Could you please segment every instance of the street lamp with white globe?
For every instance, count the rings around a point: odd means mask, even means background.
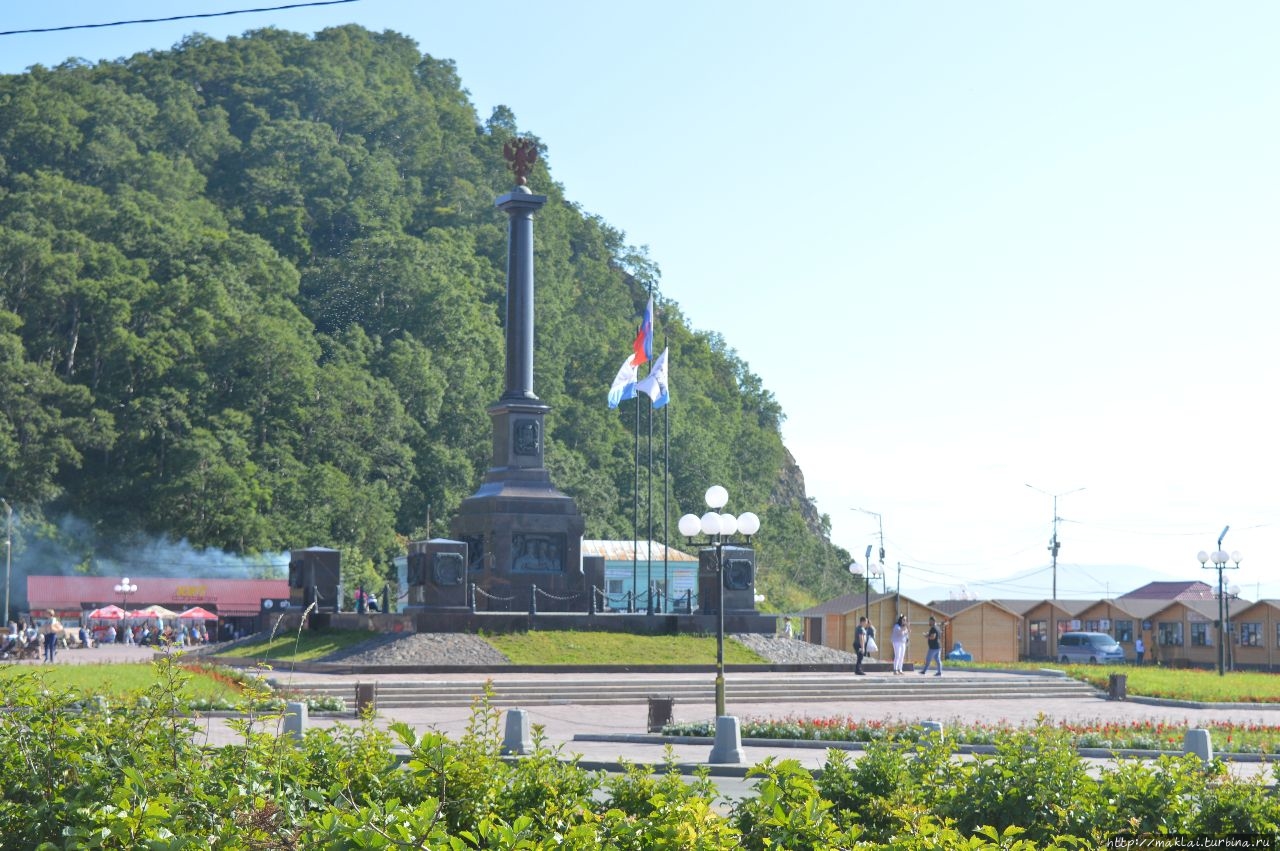
[[[121,608],[127,610],[127,597],[137,592],[138,586],[130,581],[129,577],[123,577],[120,582],[114,586],[114,591],[121,596]]]
[[[745,512],[738,517],[721,511],[730,499],[727,490],[718,484],[706,490],[705,501],[710,510],[701,516],[686,513],[678,522],[679,532],[692,544],[714,548],[717,583],[717,645],[715,691],[717,717],[725,716],[724,643],[724,569],[723,549],[738,534],[744,536],[748,545],[761,526],[758,516],[751,512]],[[700,533],[706,538],[698,543],[691,539]],[[700,608],[705,610],[709,600],[700,600]]]
[[[1225,677],[1226,663],[1225,629],[1228,610],[1223,573],[1227,569],[1238,569],[1242,556],[1238,550],[1228,554],[1222,547],[1222,542],[1229,529],[1228,525],[1223,530],[1217,541],[1217,548],[1211,553],[1204,551],[1198,553],[1197,558],[1204,569],[1213,569],[1218,571],[1218,598],[1219,616],[1217,624],[1218,646],[1218,674]]]
[[[137,592],[138,586],[130,581],[129,577],[123,577],[120,582],[114,586],[114,591],[121,596],[121,607],[127,615],[128,608],[127,603],[128,596]],[[121,629],[119,633],[119,640],[123,640],[124,632],[126,628],[124,622],[125,614],[121,615]]]

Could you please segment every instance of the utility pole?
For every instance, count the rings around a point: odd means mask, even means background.
[[[886,554],[884,546],[883,521],[880,513],[860,508],[853,509],[877,518],[879,547],[878,552],[878,563],[882,584],[883,593],[887,594],[887,567],[885,563]],[[867,581],[869,584],[872,578],[871,559],[871,546],[868,544],[866,557],[867,567]],[[895,595],[895,609],[899,608],[899,600]],[[876,623],[877,634],[880,634],[880,628],[882,624]],[[883,604],[878,609],[879,614],[883,614]]]
[[[857,508],[856,510],[876,517],[878,522],[879,552],[878,550],[879,561],[883,567],[886,556],[884,545],[884,540],[882,514],[862,508]]]
[[[1057,529],[1060,518],[1057,511],[1058,494],[1053,496],[1053,515],[1052,534],[1048,548],[1051,553],[1052,575],[1052,599],[1057,600],[1056,588],[1057,561],[1060,545],[1057,534]]]
[[[1084,490],[1084,487],[1061,493],[1051,494],[1030,484],[1025,484],[1028,488],[1052,497],[1053,501],[1053,513],[1052,534],[1047,548],[1051,554],[1052,576],[1052,599],[1057,600],[1056,584],[1057,574],[1057,562],[1060,545],[1058,538],[1058,524],[1061,519],[1058,514],[1057,507],[1058,498],[1067,495]]]

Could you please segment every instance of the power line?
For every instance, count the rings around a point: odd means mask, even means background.
[[[944,579],[962,583],[979,585],[999,583],[1031,577],[1049,570],[1048,566],[1032,568],[1026,572],[1001,580],[994,580],[984,581],[971,579],[970,575],[965,575],[932,569],[903,562],[901,567],[917,574],[928,574],[932,577],[940,577]]]
[[[1176,531],[1168,530],[1148,531],[1107,525],[1104,523],[1076,520],[1068,518],[1060,518],[1061,522],[1068,524],[1073,524],[1080,527],[1127,535],[1155,537],[1194,537],[1206,534],[1203,524],[1180,524],[1185,527],[1195,527],[1188,531]],[[1260,523],[1246,527],[1240,526],[1240,530],[1267,528],[1275,524],[1269,523]]]
[[[152,23],[171,22],[186,20],[232,16],[246,14],[289,10],[301,8],[327,6],[358,2],[358,0],[311,0],[313,1],[276,6],[205,13],[196,13],[158,18],[136,19],[100,23],[67,25],[54,27],[35,28],[7,31],[0,31],[0,36],[45,33]]]
[[[1030,588],[1031,586],[1019,585],[1020,581],[1028,579],[1050,570],[1048,566],[1032,569],[1024,573],[1000,579],[986,580],[974,580],[969,577],[956,575],[928,569],[915,565],[902,563],[903,572],[909,575],[917,574],[930,574],[930,579],[934,576],[949,580],[956,584],[990,587],[1023,588]]]
[[[1027,580],[1051,571],[1051,566],[1047,565],[1005,578],[988,580],[974,579],[925,569],[904,563],[902,566],[905,573],[928,574],[954,580],[965,587],[984,588],[993,593],[1003,592],[1010,593],[1040,590],[1041,586],[1026,584]],[[1095,589],[1073,587],[1066,590],[1072,593],[1089,594],[1095,593]],[[1077,569],[1079,565],[1068,565]],[[1087,578],[1097,582],[1092,576]],[[1100,588],[1103,583],[1097,583]]]
[[[1029,545],[1015,551],[993,556],[979,561],[965,562],[941,562],[915,557],[903,547],[897,546],[896,550],[912,561],[924,565],[930,565],[934,567],[954,568],[985,567],[995,562],[1006,561],[1023,554],[1036,547],[1036,545]],[[897,545],[891,538],[889,543]]]

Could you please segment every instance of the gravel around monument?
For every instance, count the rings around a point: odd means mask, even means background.
[[[832,648],[814,644],[798,639],[790,639],[774,635],[752,634],[735,634],[731,637],[773,664],[855,664],[856,658],[853,654]]]
[[[478,636],[458,633],[410,633],[381,635],[318,660],[327,663],[339,663],[357,665],[510,665],[509,659]],[[852,664],[855,658],[852,654],[798,640],[758,634],[737,634],[730,636],[773,664]]]
[[[316,661],[357,665],[508,665],[511,660],[478,636],[461,633],[399,633],[385,634],[329,655]]]

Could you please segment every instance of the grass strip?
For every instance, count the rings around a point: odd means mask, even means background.
[[[147,691],[160,681],[155,665],[146,662],[77,665],[17,665],[0,667],[0,684],[11,678],[27,675],[41,678],[48,689],[90,695],[100,695],[110,698],[122,698]],[[182,696],[187,700],[234,701],[242,693],[239,685],[228,679],[201,670],[190,670],[182,688]]]
[[[564,631],[535,632],[482,636],[494,647],[505,654],[514,664],[561,665],[605,664],[616,665],[713,665],[716,657],[716,641],[714,636],[684,634],[678,635],[640,635],[620,633]],[[760,664],[768,662],[738,642],[725,638],[725,660],[727,664]]]

